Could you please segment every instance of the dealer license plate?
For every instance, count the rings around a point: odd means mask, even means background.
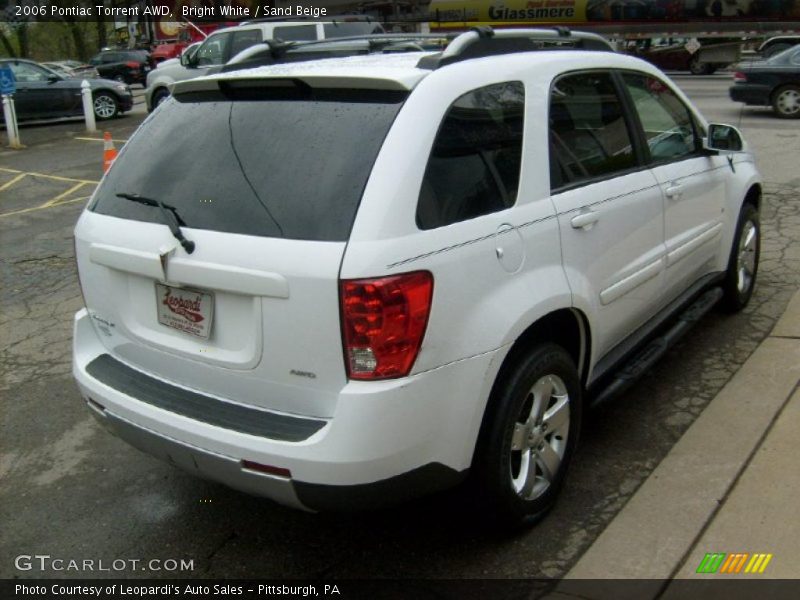
[[[156,283],[156,295],[158,322],[163,325],[207,340],[210,334],[213,316],[213,294],[185,288],[178,288]]]

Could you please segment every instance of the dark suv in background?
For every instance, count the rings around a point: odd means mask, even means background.
[[[124,50],[104,50],[97,54],[89,61],[97,70],[102,78],[114,80],[131,84],[136,83],[145,84],[147,74],[153,66],[149,54],[143,50]]]

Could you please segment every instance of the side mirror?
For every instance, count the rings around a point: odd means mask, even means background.
[[[54,83],[62,80],[63,79],[59,76],[55,74],[50,74],[47,79],[49,83]]]
[[[180,58],[180,62],[182,66],[189,68],[196,68],[198,65],[198,61],[197,57],[198,53],[198,49],[197,47],[184,51]]]
[[[708,125],[708,132],[707,137],[703,139],[703,147],[707,150],[715,152],[737,152],[742,151],[744,146],[743,139],[739,131],[734,126],[713,123]]]

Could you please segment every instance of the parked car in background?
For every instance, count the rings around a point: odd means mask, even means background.
[[[83,115],[81,89],[82,79],[69,78],[36,62],[22,59],[0,59],[0,67],[9,67],[14,74],[16,82],[16,91],[14,95],[16,113],[19,120],[24,120],[79,116]],[[109,119],[131,109],[133,104],[133,98],[128,84],[102,79],[86,79],[91,85],[95,117],[100,120]]]
[[[153,47],[151,55],[156,67],[165,61],[178,58],[188,46],[185,43],[179,42],[167,42],[159,44]]]
[[[149,53],[142,50],[126,50],[104,50],[93,57],[90,62],[97,70],[101,77],[130,84],[137,83],[145,85],[147,73],[152,69]]]
[[[150,49],[153,66],[170,59],[179,58],[186,48],[196,42],[201,42],[218,29],[239,25],[241,23],[235,21],[229,22],[202,22],[198,21],[190,23],[186,22],[182,24],[161,21],[156,27],[156,38],[155,43]]]
[[[800,45],[789,48],[763,61],[739,64],[734,73],[734,84],[728,89],[732,100],[750,105],[765,106],[772,106],[776,115],[782,118],[800,118]]]
[[[385,32],[381,25],[370,21],[358,20],[337,22],[288,22],[282,21],[252,22],[233,27],[221,29],[213,33],[192,52],[185,51],[178,62],[165,61],[149,74],[147,78],[145,99],[148,111],[152,111],[157,105],[169,96],[169,86],[175,82],[215,73],[221,70],[224,64],[244,50],[266,40],[279,39],[285,41],[309,41]]]
[[[761,181],[746,143],[733,126],[708,123],[680,89],[652,64],[613,52],[606,41],[594,34],[480,28],[455,38],[443,52],[412,51],[279,64],[176,83],[171,97],[136,131],[75,225],[75,252],[85,304],[74,321],[73,371],[88,411],[121,439],[182,469],[291,506],[314,510],[354,510],[443,489],[471,479],[454,502],[476,495],[479,519],[530,525],[554,505],[578,441],[585,406],[624,390],[718,302],[732,313],[747,306],[755,285],[759,258]]]
[[[645,60],[664,70],[687,70],[696,75],[706,75],[711,74],[736,62],[740,59],[740,53],[741,41],[709,40],[694,40],[690,38],[662,38],[652,39],[648,38],[629,43],[626,48],[629,53]]]
[[[184,73],[184,68],[181,64],[189,64],[193,56],[201,46],[203,42],[196,42],[186,47],[180,58],[173,58],[162,61],[147,75],[145,98],[148,111],[151,111],[162,102],[170,96],[169,86],[176,81],[175,77],[180,73]]]
[[[769,58],[794,46],[800,44],[800,35],[782,35],[772,37],[763,42],[758,49],[759,54],[765,58]]]
[[[91,65],[77,61],[71,60],[66,60],[62,61],[41,62],[41,64],[52,69],[69,78],[92,78],[96,79],[100,77],[99,73],[96,68]]]

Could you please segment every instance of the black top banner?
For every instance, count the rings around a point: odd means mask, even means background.
[[[501,21],[579,25],[583,23],[662,21],[666,22],[717,21],[721,23],[771,21],[800,22],[800,0],[553,0],[547,3],[547,10],[542,13],[543,0],[239,0],[0,0],[0,21],[9,24],[32,21],[106,21],[118,24],[146,22],[210,22],[219,23],[258,19],[292,20],[301,19],[327,20],[364,13],[384,21],[482,22]]]
[[[78,579],[0,580],[0,596],[5,600],[31,598],[65,600],[97,599],[104,600],[175,600],[219,598],[254,600],[272,597],[284,600],[323,598],[331,600],[503,600],[507,599],[532,600],[636,600],[656,598],[663,600],[699,600],[723,598],[727,600],[796,600],[800,594],[800,580],[738,579],[710,578],[674,580],[556,580],[538,579],[396,580],[317,580],[222,580],[210,579],[180,580],[137,579]]]
[[[147,20],[218,22],[248,20],[264,18],[287,19],[323,19],[338,14],[348,13],[358,9],[358,3],[347,0],[320,0],[316,1],[296,0],[131,0],[0,0],[0,20],[9,23],[28,21],[105,21],[117,23],[136,22]]]

